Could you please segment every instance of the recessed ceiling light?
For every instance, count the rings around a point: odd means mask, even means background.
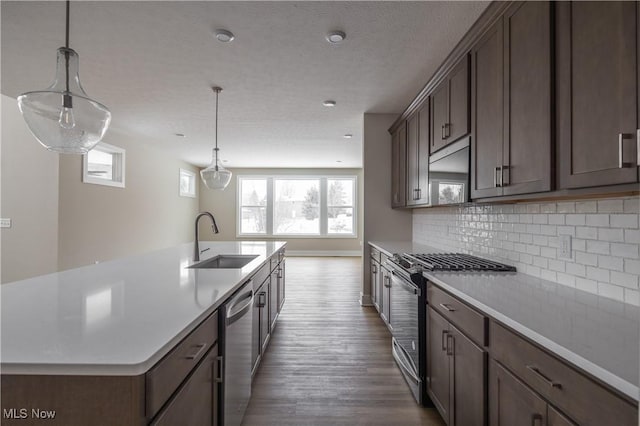
[[[329,43],[334,44],[338,44],[342,42],[346,37],[346,34],[342,31],[331,31],[326,35],[326,39]]]
[[[187,137],[184,135],[186,134],[181,133],[175,133],[175,136],[183,138]]]
[[[223,163],[227,163],[229,161],[227,160],[222,160]]]
[[[337,163],[342,163],[342,160],[336,160]]]
[[[227,30],[223,29],[218,29],[220,30],[216,30],[215,35],[218,41],[225,43],[233,41],[235,37],[233,33]]]
[[[344,138],[349,139],[350,139],[354,136],[351,134],[346,134],[345,133]]]
[[[330,100],[325,100],[323,103],[324,106],[327,107],[332,107],[336,106],[336,101]]]

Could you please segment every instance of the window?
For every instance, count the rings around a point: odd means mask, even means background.
[[[464,183],[443,182],[439,182],[438,188],[439,204],[450,204],[463,203],[465,199],[464,187]]]
[[[179,196],[187,197],[196,198],[196,177],[195,173],[188,170],[180,169],[179,172]]]
[[[124,149],[101,142],[93,149],[83,156],[83,182],[87,183],[111,186],[125,188],[125,151]]]
[[[293,176],[238,176],[238,236],[258,235],[271,236],[340,237],[355,237],[356,203],[356,176],[343,177]]]

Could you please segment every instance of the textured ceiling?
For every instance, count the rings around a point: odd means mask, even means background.
[[[213,134],[214,96],[209,87],[219,85],[224,89],[220,96],[219,142],[221,155],[230,167],[361,167],[363,113],[401,113],[489,3],[486,2],[187,2],[108,1],[71,3],[71,46],[80,55],[80,78],[88,95],[108,106],[112,112],[112,129],[132,137],[141,136],[191,163],[202,166],[210,163]],[[1,93],[14,97],[25,91],[46,88],[53,78],[56,49],[64,43],[64,5],[60,2],[1,2]],[[323,36],[335,28],[347,32],[347,39],[340,45],[329,45]],[[212,36],[215,28],[229,28],[237,38],[229,44],[220,43]],[[337,101],[335,108],[322,107],[322,101],[329,99]],[[343,139],[345,133],[353,133],[353,139]],[[177,138],[174,133],[184,133],[187,138]]]

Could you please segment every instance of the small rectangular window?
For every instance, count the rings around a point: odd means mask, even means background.
[[[240,234],[267,234],[267,179],[256,178],[254,179],[239,179],[240,209]]]
[[[83,156],[83,182],[88,183],[125,188],[125,151],[124,149],[101,142],[89,152]]]
[[[354,227],[355,219],[354,212],[355,208],[354,203],[355,179],[351,178],[343,178],[331,179],[330,177],[327,181],[327,209],[328,225],[327,230],[328,234],[354,234]]]
[[[281,235],[315,235],[320,234],[320,179],[281,179],[274,179],[275,188],[274,201],[274,234]]]
[[[196,198],[196,176],[194,172],[183,169],[179,169],[179,196],[187,197]]]

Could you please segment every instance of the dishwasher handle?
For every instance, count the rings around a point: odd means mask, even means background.
[[[253,290],[251,289],[243,294],[237,296],[230,304],[227,308],[226,313],[226,325],[228,326],[232,324],[244,316],[252,308],[253,302]],[[251,280],[247,285],[248,287],[252,288]]]

